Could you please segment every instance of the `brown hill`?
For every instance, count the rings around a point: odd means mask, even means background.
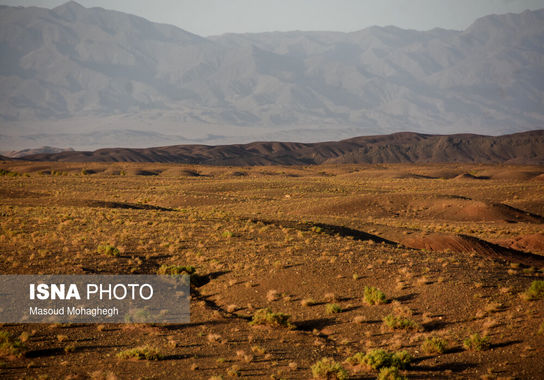
[[[527,132],[500,136],[488,136],[469,134],[443,135],[432,135],[407,132],[384,135],[359,137],[335,142],[309,143],[275,142],[255,142],[247,144],[222,145],[218,146],[196,145],[181,145],[140,149],[128,148],[115,148],[101,149],[91,152],[66,152],[50,154],[39,154],[23,157],[27,160],[36,161],[110,162],[161,162],[243,166],[264,165],[292,165],[354,163],[476,163],[495,164],[499,163],[544,165],[544,130]]]
[[[540,267],[544,262],[544,257],[527,252],[523,252],[512,248],[508,248],[482,240],[472,236],[462,235],[452,235],[436,233],[425,235],[416,235],[405,238],[400,242],[407,247],[418,249],[425,249],[433,251],[449,251],[473,253],[502,260],[519,263],[530,266],[535,266]]]
[[[500,240],[496,242],[497,244],[514,249],[522,251],[544,253],[544,233],[536,233],[534,234],[530,234],[518,236],[508,239]]]

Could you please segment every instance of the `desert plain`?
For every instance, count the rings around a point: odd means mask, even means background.
[[[544,167],[458,164],[407,165],[403,164],[230,167],[143,163],[76,163],[8,161],[0,163],[0,273],[5,274],[155,274],[166,268],[194,267],[190,323],[175,325],[147,324],[5,324],[1,326],[0,377],[10,379],[226,379],[292,379],[325,378],[376,379],[381,371],[369,365],[368,354],[383,350],[411,357],[392,371],[411,379],[542,379],[544,372],[544,295],[538,286],[544,279]],[[330,367],[329,375],[315,366],[325,357],[321,368]]]

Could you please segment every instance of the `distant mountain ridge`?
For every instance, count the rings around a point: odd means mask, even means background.
[[[18,150],[16,151],[2,152],[4,157],[15,158],[19,158],[30,155],[41,154],[57,153],[67,151],[75,151],[71,148],[61,148],[48,146],[44,146],[39,148],[29,149]]]
[[[290,165],[385,163],[444,163],[529,164],[544,165],[544,130],[540,130],[495,137],[470,134],[442,135],[432,135],[404,132],[387,135],[358,137],[336,142],[306,143],[280,142],[262,142],[217,146],[195,145],[181,145],[141,149],[121,148],[102,149],[91,152],[66,152],[25,156],[24,160],[39,161],[97,162],[149,162],[201,164],[225,166]]]
[[[426,32],[387,27],[372,27],[352,33],[326,32],[282,32],[251,34],[233,34],[204,38],[170,25],[157,24],[135,16],[99,8],[85,8],[72,1],[53,9],[0,6],[0,151],[48,145],[90,149],[118,145],[125,141],[132,146],[144,147],[153,144],[191,143],[220,144],[261,140],[322,141],[363,135],[410,131],[434,134],[467,132],[494,135],[540,129],[544,121],[544,9],[517,14],[493,15],[478,19],[465,31],[434,29]]]

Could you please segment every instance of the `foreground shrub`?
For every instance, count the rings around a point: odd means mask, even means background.
[[[386,296],[383,292],[378,289],[374,287],[369,287],[365,286],[364,291],[364,296],[363,298],[364,302],[370,305],[383,304],[387,302]]]
[[[544,298],[544,280],[536,280],[531,283],[530,287],[526,290],[525,294],[525,298],[528,300],[535,300]]]
[[[195,267],[188,265],[189,266],[168,265],[164,265],[163,263],[157,271],[157,274],[164,275],[181,275],[185,274],[190,276],[195,274],[197,272],[196,271]]]
[[[191,286],[198,287],[204,285],[208,281],[206,276],[202,276],[198,274],[195,267],[190,265],[183,266],[179,265],[169,265],[163,264],[157,269],[157,274],[162,275],[179,276],[177,275],[189,276]]]
[[[331,358],[323,358],[311,366],[312,374],[315,379],[337,380],[341,380],[348,379],[348,373],[341,365],[341,364],[335,361]]]
[[[377,370],[388,367],[395,367],[400,369],[404,369],[410,365],[412,358],[407,351],[391,352],[381,349],[376,349],[364,354],[360,352],[347,359],[348,363],[355,365],[360,365],[372,369]]]
[[[156,348],[146,345],[123,351],[117,354],[117,357],[121,359],[126,359],[147,360],[161,360],[162,356]]]
[[[22,356],[22,351],[24,348],[24,344],[18,339],[13,338],[7,331],[0,330],[0,357],[9,357],[11,356],[18,357]]]
[[[257,310],[250,321],[250,325],[264,325],[274,327],[282,327],[293,328],[293,324],[289,323],[290,316],[286,314],[282,313],[276,313],[272,312],[269,308],[265,308]]]
[[[107,244],[103,245],[99,245],[97,249],[98,254],[102,254],[115,257],[120,255],[120,253],[119,249],[114,246]]]
[[[421,347],[422,351],[428,354],[440,354],[444,353],[447,347],[447,345],[446,341],[438,337],[431,337],[426,339],[423,343]]]
[[[421,328],[419,324],[408,318],[395,316],[395,315],[390,314],[385,317],[383,321],[386,326],[393,330],[420,330]]]
[[[468,350],[481,351],[489,349],[491,345],[490,340],[488,336],[481,336],[477,333],[471,335],[463,341],[463,346]]]
[[[406,380],[407,378],[399,373],[399,369],[396,367],[385,367],[380,370],[380,371],[378,375],[377,380]]]
[[[342,309],[340,305],[336,304],[332,303],[334,304],[328,304],[324,307],[326,307],[326,313],[328,314],[341,313],[342,311]]]

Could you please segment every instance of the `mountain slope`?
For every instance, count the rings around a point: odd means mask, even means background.
[[[258,142],[243,144],[216,146],[196,145],[181,145],[141,149],[119,148],[102,149],[91,152],[66,152],[25,156],[24,160],[39,161],[120,162],[157,162],[190,163],[213,165],[293,165],[355,163],[448,163],[454,162],[494,164],[498,163],[517,164],[535,164],[544,165],[544,130],[495,137],[469,134],[447,135],[429,135],[405,132],[388,135],[359,137],[336,142],[308,143]]]
[[[148,146],[150,132],[157,142],[188,143],[194,141],[212,144],[274,139],[316,141],[352,136],[410,130],[427,133],[447,133],[470,132],[496,135],[541,128],[544,120],[544,10],[483,17],[463,32],[438,29],[422,32],[389,27],[373,27],[352,33],[324,32],[300,32],[249,34],[229,34],[217,37],[203,38],[172,26],[153,23],[138,17],[99,8],[85,8],[73,1],[53,9],[0,7],[0,150],[47,145],[85,147],[118,146],[120,141],[130,141],[130,146]],[[74,136],[86,135],[80,146],[74,144]]]

